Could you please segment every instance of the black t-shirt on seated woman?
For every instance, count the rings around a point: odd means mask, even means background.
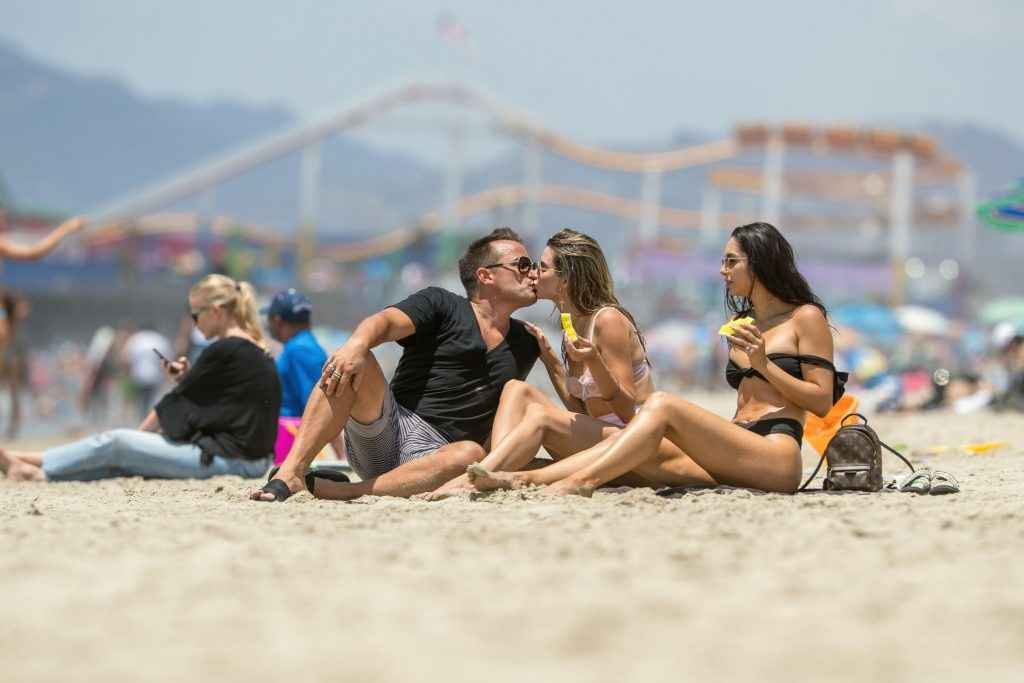
[[[263,458],[272,453],[275,443],[281,396],[280,382],[272,358],[256,344],[238,337],[226,337],[215,342],[203,350],[195,364],[175,387],[155,407],[162,433],[172,440],[197,444],[202,451],[204,464],[208,464],[214,456],[251,459]]]
[[[440,288],[429,287],[392,306],[408,315],[417,329],[414,334],[398,341],[404,350],[390,385],[397,402],[423,418],[450,441],[469,440],[482,444],[489,438],[502,389],[508,380],[526,378],[539,356],[539,345],[520,320],[511,319],[509,330],[504,340],[488,352],[469,299]]]

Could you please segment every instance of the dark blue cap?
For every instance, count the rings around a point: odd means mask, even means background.
[[[277,315],[284,321],[300,323],[309,323],[312,310],[312,304],[305,295],[293,288],[276,293],[273,297],[269,306],[261,309],[261,313],[269,315]]]

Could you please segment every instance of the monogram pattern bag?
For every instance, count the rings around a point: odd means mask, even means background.
[[[817,474],[824,462],[828,463],[823,484],[823,490],[842,491],[866,491],[875,492],[883,489],[882,446],[902,460],[913,473],[914,468],[905,457],[880,440],[874,429],[869,426],[866,418],[861,413],[852,413],[843,418],[839,429],[829,442],[822,457],[814,471],[798,490],[804,491]],[[847,420],[852,417],[860,418],[860,423],[846,425]]]

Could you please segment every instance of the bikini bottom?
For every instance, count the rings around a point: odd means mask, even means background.
[[[610,413],[605,415],[597,417],[595,418],[610,425],[621,428],[625,428],[625,424],[622,420],[616,413]]]
[[[798,421],[790,418],[773,418],[771,419],[765,419],[752,422],[736,422],[736,424],[762,436],[766,436],[770,434],[785,434],[797,441],[798,445],[802,444],[803,431],[804,431],[803,425]]]

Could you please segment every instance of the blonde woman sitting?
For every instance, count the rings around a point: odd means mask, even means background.
[[[192,368],[184,357],[174,361],[162,360],[163,369],[177,385],[160,400],[138,429],[116,429],[40,452],[0,452],[0,467],[11,481],[84,481],[123,476],[141,476],[151,478],[207,478],[215,475],[262,476],[269,466],[275,440],[281,390],[274,362],[265,351],[252,286],[221,275],[209,275],[190,289],[188,301],[194,322],[205,337],[218,339],[204,350]]]

